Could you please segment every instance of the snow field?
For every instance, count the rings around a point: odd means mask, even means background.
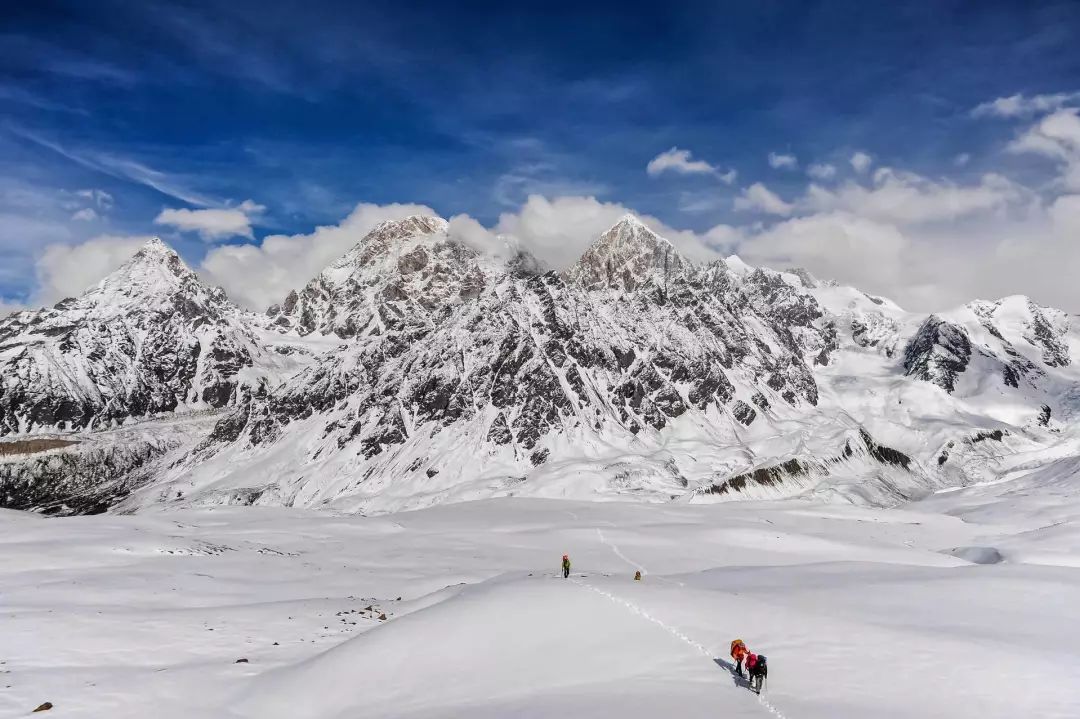
[[[46,520],[10,512],[0,513],[0,638],[0,715],[21,716],[46,700],[56,705],[49,716],[270,719],[572,717],[863,717],[1074,717],[1080,715],[1080,534],[1076,527],[1077,489],[1061,466],[1040,478],[944,493],[897,511],[793,501],[687,506],[507,499],[471,502],[372,518],[270,508],[229,508]],[[770,679],[760,700],[730,673],[726,647],[736,636],[770,659]],[[960,547],[996,548],[1003,561],[981,565],[954,555]],[[559,557],[568,551],[574,564],[569,582],[557,575]],[[1038,491],[1054,492],[1052,513]]]

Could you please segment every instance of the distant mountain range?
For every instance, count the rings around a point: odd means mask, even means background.
[[[300,290],[260,315],[237,308],[220,289],[204,286],[169,247],[155,239],[85,295],[37,312],[17,312],[0,322],[0,451],[0,506],[66,513],[167,503],[316,505],[369,513],[501,495],[693,501],[754,497],[812,496],[888,505],[943,488],[996,479],[1018,461],[1069,452],[1080,426],[1080,319],[1016,296],[928,316],[906,312],[887,299],[816,279],[804,271],[751,268],[734,257],[699,266],[631,215],[609,228],[569,269],[543,272],[527,253],[498,260],[454,238],[441,218],[416,216],[382,224]],[[29,438],[67,439],[75,443],[32,452]]]

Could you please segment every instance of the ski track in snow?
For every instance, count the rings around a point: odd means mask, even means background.
[[[600,595],[625,608],[632,613],[658,626],[695,649],[714,662],[723,661],[717,653],[710,648],[703,645],[673,626],[655,617],[633,602],[598,588],[594,585],[574,577],[571,581]],[[616,544],[607,540],[601,529],[597,527],[596,532],[601,543],[607,546],[621,559],[628,564],[640,569],[643,576],[647,573],[645,566],[635,562],[624,555]],[[762,694],[757,694],[758,702],[769,712],[780,719],[786,719],[785,715],[764,698]],[[681,587],[686,585],[676,582],[671,582]]]

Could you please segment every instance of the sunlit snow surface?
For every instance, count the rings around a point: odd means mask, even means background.
[[[0,714],[18,716],[49,700],[57,717],[220,717],[341,719],[359,717],[784,717],[791,719],[862,717],[1080,717],[1080,463],[1067,457],[1009,481],[943,493],[902,509],[884,510],[796,501],[686,505],[604,504],[535,499],[497,499],[369,518],[275,508],[238,507],[45,520],[32,515],[0,511]],[[737,636],[770,658],[771,676],[761,700],[736,681],[725,664],[728,643]],[[555,576],[560,555],[569,552],[574,564],[570,582]]]

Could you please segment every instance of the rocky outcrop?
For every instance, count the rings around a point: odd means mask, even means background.
[[[957,379],[966,369],[972,353],[971,343],[967,331],[961,326],[947,322],[939,317],[931,316],[925,321],[905,347],[903,364],[906,375],[935,384],[950,393],[955,390]]]

